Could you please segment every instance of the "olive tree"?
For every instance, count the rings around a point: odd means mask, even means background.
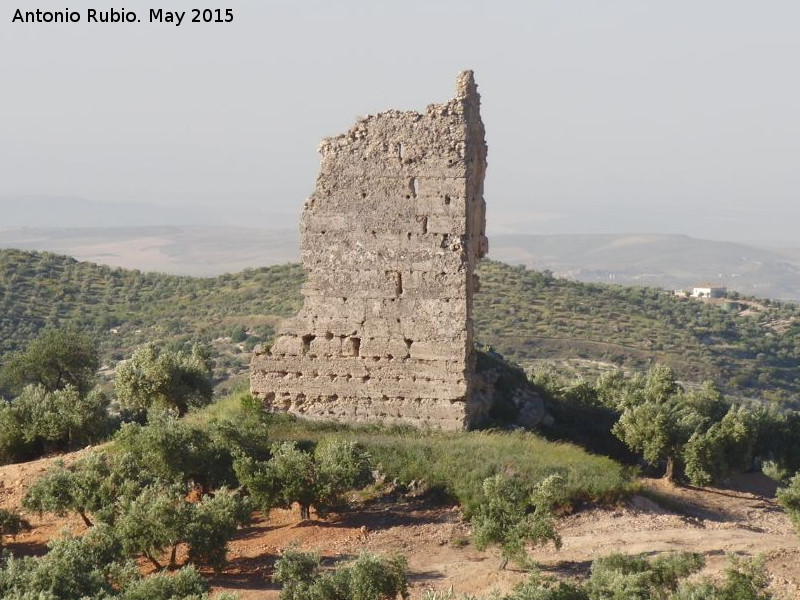
[[[121,507],[139,495],[144,487],[154,481],[127,453],[110,454],[99,452],[95,452],[67,467],[60,461],[29,487],[21,503],[26,510],[40,514],[51,513],[62,516],[70,512],[76,512],[89,528],[99,521],[108,524],[114,523]]]
[[[741,407],[731,407],[727,414],[719,421],[711,424],[705,431],[701,429],[694,432],[683,448],[683,460],[685,464],[685,473],[693,485],[709,485],[731,474],[744,471],[752,464],[754,447],[757,435],[756,422],[752,413]]]
[[[561,539],[555,528],[555,517],[553,508],[563,496],[563,478],[556,474],[548,476],[531,489],[518,478],[498,474],[483,481],[483,498],[471,520],[473,528],[473,540],[477,548],[482,550],[491,544],[501,545],[504,560],[500,568],[504,568],[510,558],[524,568],[530,566],[530,561],[525,547],[528,543],[536,545],[552,541],[558,549],[561,545]]]
[[[247,489],[265,512],[277,507],[288,508],[294,503],[298,503],[302,520],[310,519],[310,509],[314,507],[318,515],[323,515],[330,508],[339,502],[344,491],[363,487],[372,480],[369,455],[359,443],[338,439],[328,439],[320,442],[312,453],[304,450],[295,442],[284,442],[272,445],[272,457],[267,461],[259,461],[246,457],[239,457],[234,466],[239,480]]]
[[[179,414],[184,414],[190,407],[207,405],[211,400],[213,393],[211,377],[212,373],[212,364],[207,352],[200,345],[195,345],[190,353],[157,348],[151,343],[137,349],[131,358],[117,367],[114,384],[117,397],[122,407],[140,414],[146,413],[153,406],[178,409]]]
[[[320,558],[318,554],[304,553],[290,548],[284,551],[280,559],[276,562],[273,580],[281,585],[280,600],[305,600],[311,598],[318,600],[394,600],[398,595],[405,600],[408,596],[408,588],[405,558],[398,556],[386,558],[364,552],[351,562],[337,564],[332,570],[322,570],[320,566]]]
[[[26,385],[36,384],[51,392],[72,386],[82,394],[86,393],[92,388],[99,363],[97,344],[92,338],[74,328],[69,327],[61,329],[46,329],[23,350],[11,356],[0,372],[0,387],[6,387],[13,395],[20,393]]]
[[[115,528],[126,556],[143,556],[158,569],[162,568],[161,555],[169,551],[167,567],[173,569],[177,567],[177,549],[182,544],[188,545],[188,562],[211,567],[218,571],[225,565],[228,542],[239,527],[247,523],[251,513],[249,502],[237,492],[221,489],[212,496],[205,496],[198,502],[188,502],[178,487],[149,486],[122,511]]]
[[[0,461],[8,462],[35,457],[47,452],[72,448],[99,441],[109,432],[111,423],[107,410],[109,403],[108,399],[98,388],[83,395],[71,385],[51,391],[38,384],[32,384],[25,387],[12,402],[0,402]]]
[[[648,463],[655,465],[662,461],[666,462],[665,479],[674,480],[676,476],[675,464],[684,446],[693,432],[693,424],[687,418],[688,413],[684,401],[684,392],[678,383],[672,370],[666,367],[656,367],[650,370],[645,378],[633,383],[628,391],[618,405],[622,415],[611,431],[632,450],[640,452]]]

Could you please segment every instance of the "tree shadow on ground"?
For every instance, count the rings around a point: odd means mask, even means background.
[[[399,499],[392,497],[383,497],[359,507],[344,509],[340,512],[332,513],[324,520],[305,521],[296,526],[316,526],[330,528],[352,528],[356,529],[365,528],[369,531],[376,531],[389,529],[393,527],[432,524],[449,522],[456,518],[459,513],[448,509],[430,498],[423,496],[415,498]]]
[[[274,571],[274,565],[279,556],[271,554],[265,554],[254,557],[240,557],[229,560],[223,572],[209,575],[208,581],[211,586],[232,590],[247,590],[262,591],[279,590],[280,586],[272,581],[271,577]]]
[[[551,564],[545,565],[539,564],[538,566],[541,571],[556,574],[565,577],[589,577],[592,561],[593,560],[575,561],[564,560]]]
[[[37,557],[45,555],[49,550],[46,542],[39,540],[23,541],[17,540],[17,541],[13,540],[5,540],[3,544],[3,549],[10,551],[13,556],[18,557]]]

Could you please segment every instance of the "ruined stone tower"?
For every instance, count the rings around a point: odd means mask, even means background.
[[[478,423],[489,409],[472,392],[475,362],[473,343],[473,294],[477,289],[476,262],[487,250],[483,188],[487,149],[479,110],[480,100],[471,70],[458,75],[455,98],[443,104],[431,104],[424,114],[392,110],[360,119],[347,133],[321,142],[321,168],[312,197],[306,202],[301,221],[301,257],[308,279],[303,289],[304,305],[298,315],[282,323],[272,348],[257,349],[251,364],[251,391],[271,411],[287,411],[311,418],[359,422],[408,423],[454,430]]]

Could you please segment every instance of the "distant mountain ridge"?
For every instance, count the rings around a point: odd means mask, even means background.
[[[539,270],[548,269],[558,276],[585,282],[612,283],[655,286],[671,289],[687,289],[700,282],[713,281],[744,294],[788,300],[800,300],[800,254],[797,249],[766,249],[738,243],[703,240],[681,235],[646,234],[596,235],[506,235],[491,236],[491,257],[513,264],[520,264]]]

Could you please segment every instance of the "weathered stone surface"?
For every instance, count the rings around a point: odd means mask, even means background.
[[[428,107],[425,114],[392,110],[360,119],[346,134],[323,140],[320,146],[322,160],[315,190],[306,203],[301,220],[301,257],[309,278],[303,289],[304,305],[299,314],[283,323],[272,347],[255,351],[251,368],[251,390],[271,411],[287,411],[312,418],[362,422],[406,423],[450,429],[474,426],[488,415],[484,394],[473,394],[475,363],[473,337],[472,296],[477,286],[475,262],[487,252],[483,187],[487,150],[479,111],[480,100],[471,71],[458,75],[455,99]]]

